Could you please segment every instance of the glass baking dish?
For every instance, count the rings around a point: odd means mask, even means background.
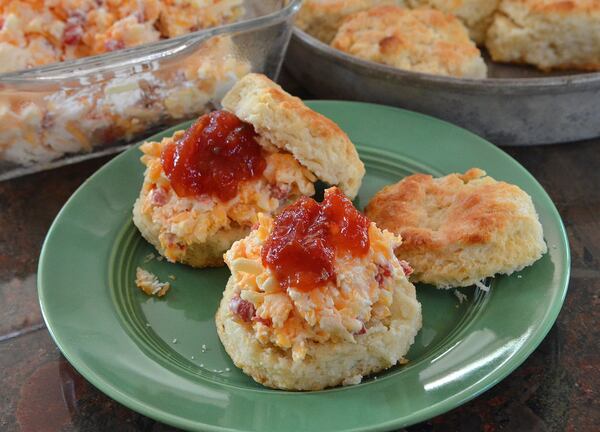
[[[131,143],[142,139],[165,127],[195,117],[219,106],[222,97],[240,77],[250,72],[261,72],[273,79],[277,77],[291,33],[293,17],[300,7],[301,0],[245,0],[244,15],[240,21],[145,45],[101,55],[0,75],[0,180],[71,163],[121,150]]]

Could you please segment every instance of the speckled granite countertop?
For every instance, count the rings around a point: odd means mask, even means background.
[[[503,381],[474,400],[450,412],[406,429],[410,431],[597,431],[600,426],[600,221],[600,139],[591,141],[544,147],[504,148],[531,172],[546,189],[556,204],[565,222],[572,250],[572,276],[566,301],[556,323],[546,338],[525,363]],[[37,260],[45,234],[62,205],[79,185],[109,158],[103,158],[0,183],[0,431],[169,431],[173,429],[134,412],[103,395],[76,372],[58,351],[44,325],[39,308],[36,289]],[[291,91],[298,94],[298,88],[288,82]]]

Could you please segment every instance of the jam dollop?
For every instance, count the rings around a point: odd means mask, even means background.
[[[240,183],[260,177],[267,165],[260,146],[256,140],[256,133],[252,125],[241,120],[233,114],[226,111],[215,111],[200,117],[188,130],[180,140],[170,144],[164,148],[161,157],[163,169],[177,195],[181,197],[198,196],[204,194],[213,195],[225,203],[235,197]]]
[[[274,220],[273,228],[262,249],[262,264],[272,270],[282,289],[293,288],[303,291],[308,291],[337,280],[333,263],[336,255],[350,254],[355,257],[365,256],[370,246],[368,231],[370,221],[354,208],[350,200],[337,188],[331,188],[326,191],[324,201],[319,203],[309,197],[302,197],[293,204],[285,208]]]

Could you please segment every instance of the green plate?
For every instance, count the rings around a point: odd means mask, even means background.
[[[462,129],[426,116],[388,107],[360,103],[317,101],[308,105],[334,120],[349,134],[368,170],[356,203],[361,209],[378,189],[416,171],[440,175],[480,166],[495,178],[517,184],[532,196],[543,226],[549,252],[534,265],[514,275],[493,280],[488,294],[474,288],[460,290],[469,297],[461,305],[452,290],[442,291],[425,285],[417,287],[417,295],[423,307],[423,327],[408,355],[409,364],[386,371],[355,386],[308,393],[281,392],[262,387],[236,369],[219,342],[212,320],[228,276],[227,268],[198,270],[149,258],[154,250],[143,240],[131,222],[131,208],[141,186],[143,169],[137,148],[130,149],[107,164],[80,187],[58,215],[47,236],[39,264],[39,297],[45,321],[58,347],[78,371],[103,392],[132,409],[166,423],[192,430],[235,430],[280,431],[389,430],[422,421],[457,406],[483,392],[513,371],[539,344],[554,322],[566,294],[570,263],[567,239],[559,214],[545,191],[523,167],[490,143]],[[165,280],[175,275],[170,293],[162,299],[148,298],[134,286],[135,270],[139,264]],[[157,139],[173,133],[173,128],[153,138]]]

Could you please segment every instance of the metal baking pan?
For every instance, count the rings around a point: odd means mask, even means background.
[[[546,144],[582,140],[600,136],[600,73],[561,72],[554,74],[543,74],[533,68],[525,66],[500,65],[488,61],[488,79],[462,79],[405,71],[356,58],[332,48],[295,27],[284,64],[290,73],[310,92],[323,98],[358,100],[396,106],[428,114],[462,126],[500,145],[523,145]]]

